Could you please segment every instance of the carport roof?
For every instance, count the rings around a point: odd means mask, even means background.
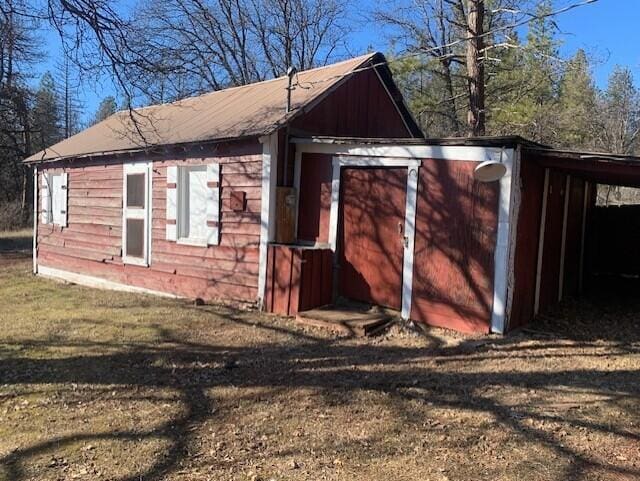
[[[543,166],[559,170],[600,184],[619,185],[634,187],[640,187],[640,157],[636,156],[597,152],[563,150],[528,146],[524,148],[524,153],[538,161]]]

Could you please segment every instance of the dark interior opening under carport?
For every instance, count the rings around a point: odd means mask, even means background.
[[[597,306],[605,311],[617,313],[621,322],[633,322],[640,314],[638,299],[640,294],[640,205],[603,206],[597,203],[597,185],[610,185],[640,188],[640,158],[589,153],[567,152],[535,148],[523,150],[521,169],[521,202],[517,233],[515,267],[515,291],[510,328],[527,323],[531,318],[538,325],[559,309],[568,305]],[[588,316],[578,314],[573,320],[564,319],[578,324]]]

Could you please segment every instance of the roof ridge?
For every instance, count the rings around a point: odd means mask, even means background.
[[[134,111],[166,106],[179,104],[181,102],[197,99],[219,93],[262,85],[285,79],[287,75],[282,75],[282,76],[241,85],[234,86],[190,96],[169,102],[158,103],[145,106],[137,107],[133,108]],[[373,52],[371,53],[365,54],[333,63],[298,72],[299,75],[318,71],[319,70],[335,67],[350,62],[355,62],[361,59],[372,58],[380,52]],[[113,115],[115,115],[130,111],[129,109],[123,109],[115,112]]]

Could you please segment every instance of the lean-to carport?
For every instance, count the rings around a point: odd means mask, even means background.
[[[514,291],[510,320],[510,328],[525,324],[537,315],[565,298],[586,294],[597,287],[602,279],[618,280],[639,277],[640,271],[640,206],[604,207],[596,206],[597,185],[602,184],[640,187],[640,158],[597,153],[562,151],[533,147],[524,147],[521,154],[520,189],[520,201],[518,207],[518,224],[515,242]]]

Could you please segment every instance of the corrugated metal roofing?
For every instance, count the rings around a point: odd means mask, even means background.
[[[343,80],[348,73],[363,66],[377,56],[384,59],[381,54],[369,54],[331,65],[301,72],[297,76],[298,84],[292,93],[292,112],[285,114],[288,79],[286,76],[275,79],[213,92],[167,104],[156,105],[129,111],[121,111],[79,133],[27,158],[26,162],[61,159],[140,149],[144,147],[228,139],[268,134],[296,115],[299,111]]]

